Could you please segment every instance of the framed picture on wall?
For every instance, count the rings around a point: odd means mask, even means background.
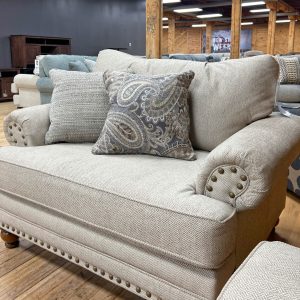
[[[213,30],[211,52],[218,53],[226,53],[230,52],[231,46],[231,30],[215,30],[214,32]],[[241,42],[240,46],[241,52],[243,52],[251,50],[252,38],[252,32],[250,29],[246,29],[241,31]],[[204,46],[203,52],[205,52],[206,46],[206,35],[204,31],[203,42],[203,48]]]

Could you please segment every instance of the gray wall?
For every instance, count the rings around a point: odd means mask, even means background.
[[[97,55],[99,50],[107,48],[129,48],[129,54],[145,55],[145,0],[0,0],[0,67],[11,67],[11,61],[9,36],[15,34],[69,37],[72,38],[72,54]],[[132,45],[130,49],[128,46],[131,41]]]

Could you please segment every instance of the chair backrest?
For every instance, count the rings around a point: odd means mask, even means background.
[[[68,55],[46,55],[44,56],[43,56],[39,63],[39,77],[49,77],[49,73],[51,69],[56,69],[69,70],[69,63],[71,62],[78,61],[82,61],[82,62],[86,59],[96,61],[97,57],[93,56]]]
[[[272,113],[275,102],[279,70],[278,64],[273,57],[268,55],[258,56],[253,58],[235,59],[217,63],[211,63],[171,59],[144,59],[135,57],[121,52],[110,50],[104,50],[99,53],[96,65],[95,71],[104,71],[108,70],[123,71],[127,69],[138,74],[146,74],[157,75],[183,72],[192,70],[195,74],[194,78],[189,89],[191,97],[190,105],[191,117],[191,140],[194,148],[209,151],[213,150],[216,146],[244,127],[257,120],[265,117]]]

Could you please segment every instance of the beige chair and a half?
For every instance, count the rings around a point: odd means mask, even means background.
[[[184,300],[215,299],[231,275],[257,244],[268,237],[276,223],[285,205],[288,166],[299,153],[300,141],[300,122],[276,114],[265,118],[261,111],[272,112],[278,75],[278,65],[272,57],[266,56],[208,64],[198,62],[142,59],[106,49],[98,54],[97,71],[131,69],[136,72],[156,74],[178,72],[193,69],[196,75],[190,89],[191,93],[192,140],[198,160],[187,161],[144,155],[91,155],[91,144],[61,144],[45,145],[45,135],[49,127],[49,105],[42,105],[14,111],[4,120],[7,139],[12,146],[0,148],[0,223],[3,238],[8,247],[18,246],[17,238],[25,239],[74,263],[146,299]],[[260,102],[249,105],[249,99]]]

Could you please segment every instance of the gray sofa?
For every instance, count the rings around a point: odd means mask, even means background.
[[[280,84],[278,88],[277,99],[277,101],[286,103],[288,107],[289,106],[293,106],[296,107],[300,106],[300,84]],[[291,165],[289,169],[288,188],[288,190],[292,192],[299,197],[300,197],[300,155]],[[300,62],[300,55],[293,55],[293,57],[297,57]],[[300,68],[299,71],[299,76],[300,74]]]
[[[300,103],[300,84],[280,84],[278,89],[277,100],[278,101],[282,102],[295,103]],[[297,57],[300,62],[300,55],[293,55],[293,57]],[[300,71],[299,69],[299,73],[300,75]]]
[[[195,144],[197,160],[187,161],[144,155],[109,155],[95,156],[91,154],[91,144],[61,144],[45,145],[45,135],[49,127],[49,104],[14,111],[5,120],[4,128],[11,147],[0,147],[0,225],[3,239],[9,247],[17,246],[19,236],[74,263],[146,299],[194,300],[199,299],[215,299],[235,269],[258,243],[268,237],[285,205],[287,174],[288,167],[298,153],[300,145],[300,122],[275,114],[264,119],[260,110],[251,105],[246,107],[246,100],[255,98],[258,102],[265,102],[259,97],[268,97],[270,112],[275,98],[278,67],[272,57],[266,56],[254,60],[230,61],[213,64],[172,60],[141,60],[128,55],[107,50],[100,52],[97,62],[97,71],[130,69],[153,74],[182,71],[192,69],[197,73],[191,88],[192,106],[192,136],[199,141]],[[267,75],[253,90],[252,85],[268,69]],[[220,98],[231,103],[225,110],[219,106]],[[246,68],[255,61],[256,68]],[[257,74],[257,66],[263,66]],[[245,94],[240,94],[241,85]]]

